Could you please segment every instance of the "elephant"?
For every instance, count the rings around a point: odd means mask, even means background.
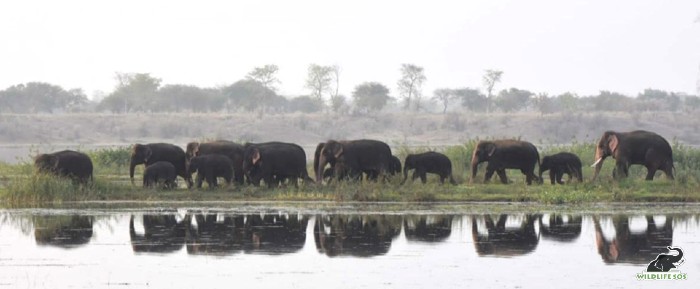
[[[43,173],[52,174],[61,177],[66,177],[72,179],[75,183],[85,184],[93,179],[93,164],[89,156],[80,152],[69,150],[65,150],[48,154],[39,154],[34,159],[34,166],[39,173]]]
[[[186,152],[186,161],[189,162],[192,158],[200,155],[215,154],[220,154],[228,157],[233,161],[234,178],[237,184],[242,185],[244,184],[244,173],[242,167],[243,160],[244,146],[240,144],[224,140],[218,140],[204,143],[194,142],[187,143]]]
[[[530,186],[533,180],[539,182],[538,177],[534,174],[535,166],[540,163],[538,150],[532,143],[518,140],[494,140],[492,141],[480,141],[474,149],[471,162],[471,182],[473,182],[478,170],[478,164],[485,162],[489,162],[486,168],[485,183],[490,180],[494,172],[498,174],[503,184],[507,183],[506,169],[519,169],[526,177],[526,183]]]
[[[593,218],[596,235],[596,245],[599,253],[605,263],[621,263],[646,264],[660,253],[658,249],[673,245],[673,228],[671,216],[666,216],[664,224],[660,227],[658,227],[653,217],[649,215],[645,216],[646,224],[646,230],[643,232],[634,231],[630,229],[630,217],[626,215],[616,215],[612,217],[612,222],[615,232],[612,240],[608,240],[603,233],[600,219],[597,215]]]
[[[146,188],[157,186],[155,187],[162,187],[168,189],[173,189],[177,187],[176,178],[176,169],[170,162],[162,161],[158,161],[146,167],[143,174],[143,187]]]
[[[132,215],[129,222],[130,239],[133,252],[169,253],[181,250],[185,244],[186,232],[191,223],[191,217],[188,213],[182,220],[178,221],[174,213],[167,213],[165,214],[148,214],[142,216],[143,234],[137,233],[134,222],[136,217]]]
[[[245,144],[243,167],[244,172],[254,186],[259,186],[261,178],[270,188],[287,179],[298,188],[297,179],[300,178],[307,182],[313,183],[313,180],[309,177],[306,165],[306,153],[300,146],[292,143],[276,142],[269,142],[256,144],[250,143]]]
[[[666,248],[670,251],[675,251],[676,253],[675,255],[669,254],[660,254],[651,262],[649,264],[647,268],[647,272],[668,272],[682,263],[683,255],[684,255],[682,249],[678,247],[667,246]],[[678,263],[680,264],[673,264]]]
[[[483,235],[478,232],[477,218],[472,217],[472,236],[475,248],[479,256],[487,256],[491,255],[499,257],[508,257],[528,254],[534,251],[538,245],[539,241],[539,235],[535,229],[535,221],[540,217],[532,214],[527,214],[520,222],[519,226],[514,228],[506,228],[507,219],[513,217],[501,214],[495,224],[491,216],[487,215],[484,218],[487,230],[487,234]]]
[[[366,173],[370,179],[375,179],[389,171],[391,164],[392,155],[390,147],[384,142],[374,140],[362,139],[361,140],[341,141],[330,140],[325,143],[318,146],[314,161],[316,177],[317,182],[322,182],[322,174],[327,164],[335,167],[341,161],[343,170],[349,179],[358,180],[362,179],[362,173]],[[344,176],[339,175],[337,169],[335,178],[339,179]]]
[[[176,145],[164,143],[151,143],[149,144],[135,144],[132,149],[130,164],[130,177],[132,185],[134,184],[134,172],[135,166],[142,164],[148,166],[159,161],[166,161],[171,163],[176,169],[177,175],[182,177],[186,181],[188,189],[192,187],[193,183],[191,176],[187,171],[186,156],[185,151]]]
[[[629,167],[636,164],[645,166],[647,170],[646,180],[653,180],[655,174],[657,170],[663,171],[669,180],[674,180],[673,171],[674,167],[671,146],[664,138],[657,134],[649,131],[637,130],[638,131],[623,132],[608,131],[604,132],[597,145],[595,156],[595,163],[591,166],[595,168],[593,180],[596,180],[604,161],[608,156],[612,156],[616,160],[616,164],[613,174],[613,179],[619,179],[627,177],[629,172]]]
[[[188,164],[188,174],[191,175],[196,172],[197,176],[195,182],[196,188],[202,188],[203,181],[206,180],[210,189],[214,188],[218,186],[217,178],[222,177],[225,181],[227,186],[231,185],[233,178],[233,163],[229,157],[219,154],[209,154],[193,157]]]
[[[402,170],[402,165],[400,159],[397,157],[392,155],[389,170],[389,174],[393,176],[393,175],[400,174]]]
[[[93,217],[89,216],[73,215],[69,216],[59,215],[46,215],[44,216],[37,216],[32,219],[34,230],[35,241],[39,245],[48,245],[66,248],[75,248],[82,245],[88,244],[93,235]]]
[[[449,179],[449,182],[454,185],[457,184],[452,175],[452,165],[450,159],[442,153],[434,152],[423,152],[425,153],[414,154],[410,154],[405,158],[403,172],[404,178],[401,184],[406,182],[408,175],[408,171],[413,169],[414,171],[412,178],[414,180],[419,177],[424,185],[427,182],[426,173],[433,173],[439,175],[441,184],[444,184],[445,179]]]
[[[433,216],[420,215],[416,216],[406,216],[404,219],[404,224],[406,239],[409,241],[434,242],[440,242],[446,240],[451,234],[453,216],[449,215],[441,215]]]
[[[572,153],[565,152],[561,152],[553,155],[543,157],[539,167],[539,178],[542,179],[543,172],[549,170],[549,174],[551,183],[553,185],[557,183],[564,184],[562,178],[564,174],[568,174],[569,181],[570,180],[575,177],[578,182],[583,182],[582,167],[582,163],[579,157]]]
[[[401,231],[401,217],[394,215],[368,215],[364,216],[356,215],[331,215],[329,216],[317,215],[315,219],[314,232],[314,239],[318,252],[331,257],[341,256],[370,257],[386,254],[390,249],[393,239],[399,236]]]
[[[580,236],[582,229],[582,216],[578,215],[570,215],[566,216],[568,220],[565,220],[564,216],[560,214],[550,214],[548,220],[548,225],[543,222],[544,217],[539,219],[539,226],[541,235],[545,239],[550,239],[562,242],[573,242]]]

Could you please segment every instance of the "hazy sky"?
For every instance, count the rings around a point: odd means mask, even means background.
[[[242,78],[254,67],[272,63],[280,66],[280,92],[286,95],[306,94],[304,83],[309,63],[341,66],[341,92],[349,96],[355,85],[365,81],[378,81],[389,87],[394,95],[401,63],[411,63],[424,67],[427,78],[423,93],[432,94],[432,89],[446,87],[480,87],[484,69],[504,70],[502,82],[497,89],[515,87],[538,92],[560,93],[570,91],[584,95],[603,90],[612,90],[634,95],[648,87],[696,94],[700,64],[700,0],[628,0],[574,1],[570,0],[398,1],[261,0],[251,1],[66,1],[0,1],[0,89],[19,83],[41,80],[68,88],[83,88],[89,96],[97,89],[110,93],[115,86],[114,72],[145,72],[163,79],[164,84],[190,84],[204,87],[230,84]]]

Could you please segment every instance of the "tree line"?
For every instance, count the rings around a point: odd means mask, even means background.
[[[504,72],[496,70],[485,70],[480,87],[439,88],[427,95],[422,90],[427,79],[424,68],[413,64],[402,64],[400,68],[401,76],[397,81],[395,96],[387,85],[377,82],[365,82],[355,86],[350,99],[339,93],[341,70],[339,66],[309,65],[305,84],[308,94],[293,97],[280,95],[277,88],[280,82],[277,76],[279,67],[272,64],[254,68],[244,78],[226,86],[209,88],[180,84],[162,85],[162,80],[147,73],[119,73],[115,74],[116,86],[110,94],[90,100],[82,89],[65,89],[57,85],[40,82],[33,82],[15,85],[0,91],[0,113],[37,113],[92,112],[128,113],[141,112],[237,112],[284,113],[297,112],[310,113],[322,111],[359,114],[377,113],[393,103],[397,109],[417,111],[432,111],[445,113],[451,108],[483,113],[531,111],[546,114],[575,111],[697,111],[700,107],[700,100],[698,96],[655,89],[646,89],[634,97],[611,91],[601,91],[596,95],[581,96],[571,93],[552,95],[512,87],[496,90]]]

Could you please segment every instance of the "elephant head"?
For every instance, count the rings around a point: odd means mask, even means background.
[[[316,169],[316,181],[320,183],[322,181],[323,173],[325,167],[328,163],[335,164],[338,160],[342,158],[344,154],[344,147],[342,143],[335,141],[331,140],[326,142],[320,152],[318,166]]]
[[[152,155],[152,150],[148,145],[136,144],[133,147],[131,156],[130,165],[130,179],[133,186],[134,182],[134,170],[136,165],[147,164],[148,160]]]
[[[541,162],[539,166],[539,172],[538,177],[539,175],[540,180],[542,180],[542,176],[544,171],[550,170],[552,165],[551,162],[552,161],[550,156],[547,156],[543,157]]]
[[[472,155],[471,168],[472,175],[471,178],[471,183],[474,179],[476,177],[478,164],[484,162],[489,161],[496,151],[497,147],[495,143],[486,141],[480,141],[476,146]]]
[[[50,154],[38,154],[34,159],[35,167],[38,171],[43,173],[52,172],[56,171],[59,163],[59,159],[57,156]]]
[[[197,172],[201,167],[201,162],[202,162],[200,158],[194,157],[196,158],[192,158],[187,164],[187,173],[190,175]]]
[[[257,183],[260,179],[255,172],[258,170],[256,170],[262,163],[262,156],[259,148],[251,145],[245,149],[244,155],[244,159],[242,164],[242,168],[244,173],[253,183]]]
[[[597,177],[602,167],[604,159],[610,156],[614,156],[619,144],[619,139],[616,133],[612,131],[606,131],[602,136],[598,143],[596,148],[595,159],[596,160],[592,167],[595,167],[594,175],[592,179],[594,181]]]
[[[200,143],[196,142],[191,142],[187,144],[186,151],[186,159],[188,163],[193,157],[195,157],[199,155],[199,153]]]

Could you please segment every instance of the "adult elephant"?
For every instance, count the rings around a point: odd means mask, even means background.
[[[630,225],[631,221],[630,216],[624,215],[615,215],[611,217],[614,230],[614,234],[611,239],[605,235],[603,231],[603,227],[599,216],[593,216],[596,245],[599,253],[605,263],[618,263],[647,264],[661,253],[660,249],[673,245],[673,218],[669,215],[667,215],[663,224],[657,224],[652,215],[645,216],[646,224],[646,228],[642,231],[638,229],[632,230]]]
[[[52,174],[61,177],[66,177],[71,179],[76,182],[84,184],[93,179],[93,165],[91,159],[85,154],[80,152],[69,150],[65,150],[48,154],[39,154],[34,159],[34,165],[38,172]]]
[[[261,179],[265,181],[268,187],[272,187],[287,179],[296,186],[298,178],[311,182],[314,182],[309,176],[306,167],[306,155],[304,150],[298,145],[292,143],[276,142],[269,142],[256,144],[249,143],[245,145],[243,167],[243,171],[255,187],[259,185]]]
[[[360,140],[343,141],[329,140],[324,144],[317,147],[318,154],[314,161],[316,177],[316,181],[320,183],[322,180],[324,170],[327,164],[338,167],[338,162],[341,162],[343,171],[351,179],[361,179],[363,172],[372,178],[372,176],[380,176],[387,172],[391,167],[392,152],[389,146],[383,142],[375,140],[362,139]],[[336,170],[335,178],[340,178],[338,170]]]
[[[572,242],[578,239],[582,230],[582,215],[572,215],[550,214],[546,223],[543,216],[539,220],[539,226],[541,234],[544,239],[550,239],[561,242]]]
[[[505,169],[519,169],[526,177],[527,184],[530,185],[533,180],[539,181],[539,179],[535,174],[535,167],[540,162],[538,150],[532,143],[518,140],[495,140],[491,141],[480,141],[476,146],[473,153],[471,163],[471,182],[473,182],[478,170],[478,164],[484,162],[488,162],[486,169],[485,182],[489,182],[495,171],[503,184],[508,183]]]
[[[148,144],[136,144],[133,146],[130,163],[130,179],[133,186],[134,182],[134,170],[136,165],[145,164],[146,167],[160,161],[165,161],[169,162],[175,166],[177,175],[181,176],[186,181],[188,188],[191,188],[193,183],[191,176],[187,171],[186,164],[186,155],[184,150],[176,145],[164,143],[152,143]]]
[[[191,142],[187,144],[186,151],[186,158],[187,164],[194,157],[201,155],[216,154],[226,155],[233,162],[234,178],[239,185],[243,185],[244,181],[244,174],[242,166],[243,161],[244,147],[243,145],[229,141],[223,140],[218,140],[204,143],[196,142]]]
[[[611,155],[616,161],[616,166],[613,172],[613,178],[618,179],[623,178],[628,176],[629,166],[637,164],[645,166],[647,170],[646,180],[653,180],[655,174],[657,170],[662,170],[669,179],[673,180],[673,164],[672,149],[669,143],[664,138],[657,134],[649,131],[637,130],[638,131],[625,132],[606,131],[599,140],[596,150],[595,157],[596,162],[592,165],[595,169],[593,180],[596,179],[602,167],[604,159]]]
[[[528,214],[520,220],[520,224],[516,227],[506,226],[507,219],[514,217],[502,214],[495,223],[489,214],[484,217],[487,233],[481,234],[478,228],[478,220],[472,216],[472,236],[474,245],[479,256],[504,256],[509,257],[529,254],[535,250],[539,242],[539,235],[535,229],[535,223],[539,216],[537,215]]]

